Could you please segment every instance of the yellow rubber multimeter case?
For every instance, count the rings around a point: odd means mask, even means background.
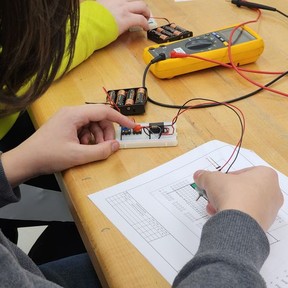
[[[161,53],[166,54],[166,60],[161,61],[151,65],[150,70],[157,78],[171,78],[175,76],[213,67],[219,65],[211,62],[190,57],[182,58],[170,58],[170,52],[175,51],[180,53],[193,54],[205,58],[219,61],[225,63],[229,63],[228,48],[227,48],[230,35],[236,25],[234,25],[197,36],[184,39],[178,41],[154,45],[144,48],[143,59],[147,65],[153,59]],[[233,35],[231,50],[233,62],[237,66],[255,62],[263,52],[264,48],[264,41],[257,33],[247,26],[237,28]]]

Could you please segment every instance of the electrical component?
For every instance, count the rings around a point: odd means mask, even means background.
[[[202,35],[164,44],[151,46],[144,49],[143,57],[146,64],[150,63],[154,59],[160,55],[165,53],[166,60],[160,61],[151,66],[150,70],[157,78],[171,78],[175,76],[208,68],[219,65],[212,60],[225,63],[229,63],[228,46],[230,34],[236,26],[231,26],[229,27],[207,33]],[[264,43],[262,38],[257,33],[247,26],[243,26],[234,32],[231,45],[231,51],[233,62],[236,66],[255,62],[264,50]],[[183,56],[186,59],[179,58]]]
[[[176,125],[172,126],[171,122],[157,122],[153,123],[141,123],[132,129],[125,127],[119,126],[116,130],[116,140],[118,140],[120,144],[120,148],[133,148],[156,147],[160,147],[175,146],[178,144],[177,137],[176,129]]]
[[[196,183],[193,183],[189,185],[198,193],[198,197],[197,197],[196,201],[199,200],[200,197],[202,197],[206,200],[208,201],[208,199],[206,191],[202,189],[200,189]]]
[[[192,31],[187,30],[179,26],[174,23],[170,23],[165,25],[151,29],[147,31],[147,38],[157,43],[163,43],[170,42],[190,37],[193,35]]]
[[[125,100],[125,105],[133,105],[135,101],[134,102],[135,96],[135,89],[132,89],[128,90],[126,99]]]
[[[150,15],[150,18],[148,20],[149,29],[153,29],[157,27],[157,23],[155,19],[154,19],[152,15]]]
[[[147,94],[147,89],[144,87],[136,87],[132,88],[128,88],[116,90],[108,90],[107,93],[106,97],[106,101],[110,103],[111,107],[118,110],[119,108],[120,113],[126,115],[134,115],[141,114],[145,113],[145,107],[147,100],[148,95]]]
[[[149,126],[149,134],[162,134],[164,131],[164,122],[157,122],[155,123],[150,123]]]
[[[119,106],[123,106],[125,102],[126,96],[126,91],[124,89],[120,89],[119,91],[118,89],[117,96],[116,104],[119,108]]]
[[[158,26],[156,21],[153,17],[151,13],[149,20],[148,18],[148,23],[149,29],[153,29],[157,27]],[[144,29],[140,26],[133,26],[129,28],[130,33],[131,32],[141,31]]]

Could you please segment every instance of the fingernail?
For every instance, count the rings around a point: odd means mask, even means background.
[[[112,152],[114,152],[118,150],[120,146],[119,143],[119,142],[116,141],[112,143]]]
[[[194,179],[199,177],[205,170],[197,170],[194,174],[194,176],[193,174]]]

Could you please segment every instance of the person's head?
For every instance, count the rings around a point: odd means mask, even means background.
[[[79,0],[0,0],[0,117],[25,109],[30,104],[38,97],[44,93],[54,80],[61,63],[63,56],[67,53],[69,61],[66,70],[69,68],[74,53],[75,41],[78,32],[79,14]],[[17,97],[20,88],[25,86],[26,84],[28,88],[21,92],[21,97]],[[70,39],[69,43],[66,43],[65,39]],[[27,85],[33,78],[32,84]],[[67,32],[70,37],[65,37]]]

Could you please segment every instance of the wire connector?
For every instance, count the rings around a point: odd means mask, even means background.
[[[166,60],[166,56],[165,53],[160,53],[159,55],[152,59],[150,63],[152,64],[156,63],[160,61]]]
[[[173,50],[173,51],[170,52],[170,58],[183,58],[190,57],[190,54],[189,54],[182,52],[177,52]]]
[[[236,6],[240,8],[241,6],[246,7],[252,9],[260,9],[274,11],[278,10],[274,7],[269,6],[257,3],[251,2],[240,0],[232,0],[231,3],[236,5]]]

